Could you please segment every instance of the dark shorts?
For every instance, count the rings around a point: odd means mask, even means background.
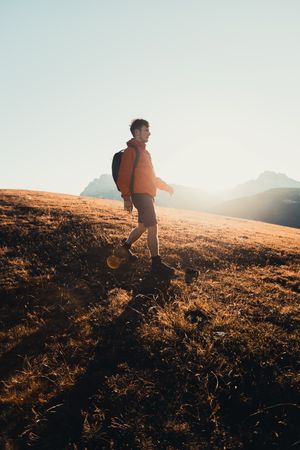
[[[132,195],[132,200],[133,204],[138,211],[138,222],[143,223],[145,227],[155,226],[157,223],[156,215],[154,205],[154,200],[149,194],[137,193]]]

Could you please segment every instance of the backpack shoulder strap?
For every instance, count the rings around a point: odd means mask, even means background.
[[[130,184],[130,189],[131,193],[133,193],[134,183],[134,173],[140,157],[140,153],[137,147],[133,145],[129,146],[135,150],[135,158],[132,170]]]

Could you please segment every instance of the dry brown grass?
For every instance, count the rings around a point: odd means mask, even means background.
[[[116,271],[109,271],[104,261],[115,244],[129,232],[133,223],[119,202],[32,191],[2,190],[0,194],[1,209],[0,322],[0,427],[1,431],[0,444],[5,450],[32,449],[253,449],[295,449],[299,447],[299,356],[300,230],[257,222],[194,212],[159,209],[161,251],[167,261],[177,267],[177,277],[169,283],[156,283],[148,275],[149,259],[144,237],[135,248],[141,259],[136,267],[124,266]],[[195,266],[200,272],[199,278],[190,284],[185,282],[185,268]]]

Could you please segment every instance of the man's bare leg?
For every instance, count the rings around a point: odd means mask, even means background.
[[[130,234],[126,241],[125,241],[128,246],[130,246],[139,239],[144,232],[145,232],[146,228],[143,223],[138,223],[138,226],[133,229]]]
[[[148,228],[148,233],[147,240],[148,246],[151,256],[152,261],[151,268],[152,273],[158,275],[162,275],[166,277],[171,277],[175,272],[174,268],[161,261],[161,258],[159,252],[158,226],[157,224]]]
[[[152,258],[155,257],[157,257],[159,254],[159,247],[158,232],[158,228],[157,224],[150,227],[148,227],[148,231],[147,242],[150,253]]]

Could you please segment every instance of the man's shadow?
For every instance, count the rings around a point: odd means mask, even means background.
[[[166,303],[171,296],[169,291],[171,278],[162,279],[154,278],[149,274],[144,277],[132,290],[132,286],[128,286],[133,295],[126,305],[122,313],[110,322],[99,327],[99,343],[94,350],[94,356],[90,361],[85,372],[72,387],[51,399],[43,408],[44,421],[37,425],[37,429],[32,431],[39,436],[35,443],[30,443],[33,449],[43,449],[64,448],[70,442],[76,443],[81,449],[81,440],[83,432],[84,420],[81,412],[88,410],[91,403],[90,399],[102,386],[106,378],[122,372],[122,362],[133,368],[142,369],[153,366],[151,359],[146,353],[139,340],[137,331],[140,325],[148,319],[150,308]],[[20,443],[22,448],[27,448],[25,441]],[[109,411],[110,405],[106,404],[103,408]],[[107,424],[109,428],[109,417],[106,417]]]

